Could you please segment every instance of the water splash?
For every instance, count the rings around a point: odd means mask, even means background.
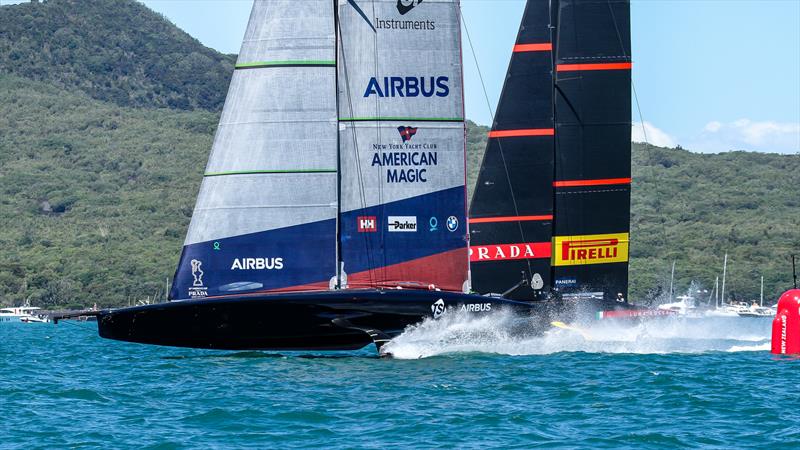
[[[543,333],[525,332],[525,327],[520,327],[520,322],[526,320],[506,311],[485,315],[453,312],[436,320],[430,319],[408,329],[384,347],[384,351],[400,359],[415,359],[454,353],[473,352],[512,355],[542,355],[566,352],[653,354],[676,353],[698,353],[714,351],[763,351],[769,349],[770,325],[769,320],[734,318],[719,318],[691,319],[674,317],[654,319],[637,323],[624,323],[608,321],[597,321],[578,326],[578,330],[553,328]]]

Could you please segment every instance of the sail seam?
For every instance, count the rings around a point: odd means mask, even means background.
[[[246,69],[253,69],[275,67],[335,67],[336,65],[335,61],[319,60],[289,60],[285,61],[265,61],[246,63],[242,63],[236,64],[235,69],[239,70]]]
[[[477,224],[480,223],[497,223],[506,222],[529,221],[545,221],[553,219],[553,215],[536,215],[532,216],[511,216],[499,217],[477,218],[470,218],[468,222]]]
[[[212,177],[236,175],[272,174],[293,174],[316,173],[336,173],[337,169],[306,169],[304,170],[263,170],[241,171],[215,172],[205,173],[204,177]]]
[[[556,68],[557,72],[582,71],[618,70],[628,70],[632,69],[632,63],[598,63],[596,64],[558,64]]]
[[[613,178],[611,179],[580,180],[556,181],[553,183],[554,187],[567,187],[590,186],[615,185],[632,184],[632,178]]]
[[[516,44],[513,49],[513,53],[534,52],[541,52],[552,51],[552,43],[537,43],[533,44]]]
[[[374,122],[387,121],[407,121],[430,122],[463,122],[464,118],[429,118],[407,117],[356,117],[352,118],[339,118],[339,121],[346,122],[366,122],[370,121]]]
[[[544,129],[530,129],[508,130],[494,130],[489,133],[489,138],[519,137],[540,136],[555,136],[555,129],[551,128],[546,128]]]

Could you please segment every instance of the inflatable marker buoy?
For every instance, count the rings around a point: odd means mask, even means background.
[[[800,354],[800,289],[792,289],[783,294],[780,299],[777,306],[777,314],[773,321],[772,336],[772,354]]]

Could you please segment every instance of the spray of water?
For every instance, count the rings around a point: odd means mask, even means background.
[[[474,352],[513,355],[541,355],[564,352],[619,353],[645,354],[755,351],[769,350],[770,321],[759,319],[725,318],[690,319],[674,317],[653,319],[637,323],[627,323],[598,321],[568,329],[553,328],[541,333],[525,332],[526,327],[520,327],[520,321],[528,320],[507,312],[479,315],[452,311],[436,320],[430,319],[410,328],[386,345],[383,350],[400,359],[415,359],[461,352]]]

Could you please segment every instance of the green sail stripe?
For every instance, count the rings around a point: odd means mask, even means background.
[[[340,118],[339,121],[346,122],[382,121],[407,121],[430,122],[463,122],[464,118],[430,118],[408,117],[356,117],[354,118]]]
[[[237,69],[258,68],[263,67],[286,66],[336,66],[336,62],[329,60],[287,60],[283,61],[265,61],[245,63],[239,63],[234,66]]]
[[[337,169],[307,169],[305,170],[264,170],[242,171],[215,172],[205,173],[204,177],[212,177],[234,175],[272,174],[298,174],[321,173],[337,173]]]

